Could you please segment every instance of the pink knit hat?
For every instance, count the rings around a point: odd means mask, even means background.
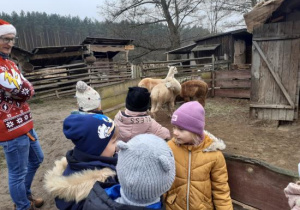
[[[203,140],[204,138],[205,117],[205,111],[203,107],[200,103],[195,101],[191,101],[183,104],[173,113],[171,121],[172,124],[191,132],[195,133],[200,135]]]
[[[7,22],[1,19],[0,20],[0,36],[7,34],[12,34],[16,35],[16,28],[14,26]]]

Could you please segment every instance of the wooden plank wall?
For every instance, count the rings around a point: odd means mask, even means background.
[[[217,56],[224,56],[225,52],[229,57],[231,61],[231,58],[233,61],[234,53],[234,43],[233,45],[234,40],[232,34],[226,34],[222,36],[213,37],[203,40],[198,41],[197,44],[199,45],[203,45],[220,44],[220,45],[214,52],[216,57]],[[203,57],[211,55],[211,52],[207,52],[203,51],[205,52],[195,52],[196,57]]]
[[[251,75],[251,74],[250,70],[233,70],[229,71],[215,71],[215,96],[233,98],[245,98],[249,99],[250,97]]]
[[[80,80],[85,81],[89,85],[93,87],[101,87],[122,82],[128,80],[132,79],[131,70],[131,64],[127,63],[105,62],[97,62],[92,65],[86,65],[82,63],[62,66],[44,69],[41,69],[33,73],[24,73],[24,75],[33,85],[35,89],[36,94],[35,95],[36,98],[59,97],[65,95],[74,94],[76,82]]]
[[[261,107],[250,107],[251,116],[259,119],[292,121],[298,117],[299,93],[299,89],[300,79],[299,75],[300,67],[300,21],[294,22],[285,22],[266,24],[254,30],[253,40],[257,42],[260,47],[271,64],[274,71],[278,76],[287,92],[296,106],[296,109],[280,108],[274,108],[274,105],[289,105],[289,103],[271,74],[266,63],[256,50],[253,51],[252,65],[251,104],[258,105],[263,105],[270,106],[265,108]]]

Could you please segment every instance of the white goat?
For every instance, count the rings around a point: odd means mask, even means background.
[[[157,85],[153,88],[150,96],[151,98],[151,113],[154,118],[156,118],[156,113],[161,109],[164,104],[166,104],[168,108],[168,116],[171,117],[173,113],[175,104],[175,100],[176,96],[180,94],[181,90],[181,86],[179,82],[174,78],[166,78],[166,81]]]
[[[169,70],[167,75],[165,79],[160,79],[146,78],[142,79],[138,84],[139,87],[142,87],[147,88],[150,93],[151,93],[152,89],[158,84],[165,82],[167,78],[174,78],[174,75],[178,73],[177,68],[174,66],[168,66]]]

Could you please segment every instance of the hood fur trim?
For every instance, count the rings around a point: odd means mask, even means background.
[[[206,152],[210,152],[219,150],[223,150],[227,147],[226,146],[223,140],[220,139],[215,136],[209,132],[205,130],[204,129],[204,134],[207,136],[213,141],[212,144],[202,151]]]
[[[67,161],[65,157],[60,160],[55,161],[55,165],[53,169],[46,172],[44,179],[44,183],[45,183],[44,187],[48,193],[55,197],[57,197],[66,201],[76,201],[77,203],[85,199],[88,195],[93,186],[96,181],[103,182],[109,177],[116,175],[116,172],[108,168],[106,168],[99,170],[84,170],[80,172],[75,173],[69,176],[64,176],[62,175],[67,166]]]

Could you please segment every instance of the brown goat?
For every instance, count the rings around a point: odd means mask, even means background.
[[[208,87],[207,83],[201,80],[190,80],[181,84],[181,90],[180,97],[184,99],[185,103],[186,102],[193,100],[197,100],[204,108],[205,104],[205,100],[208,93]]]

